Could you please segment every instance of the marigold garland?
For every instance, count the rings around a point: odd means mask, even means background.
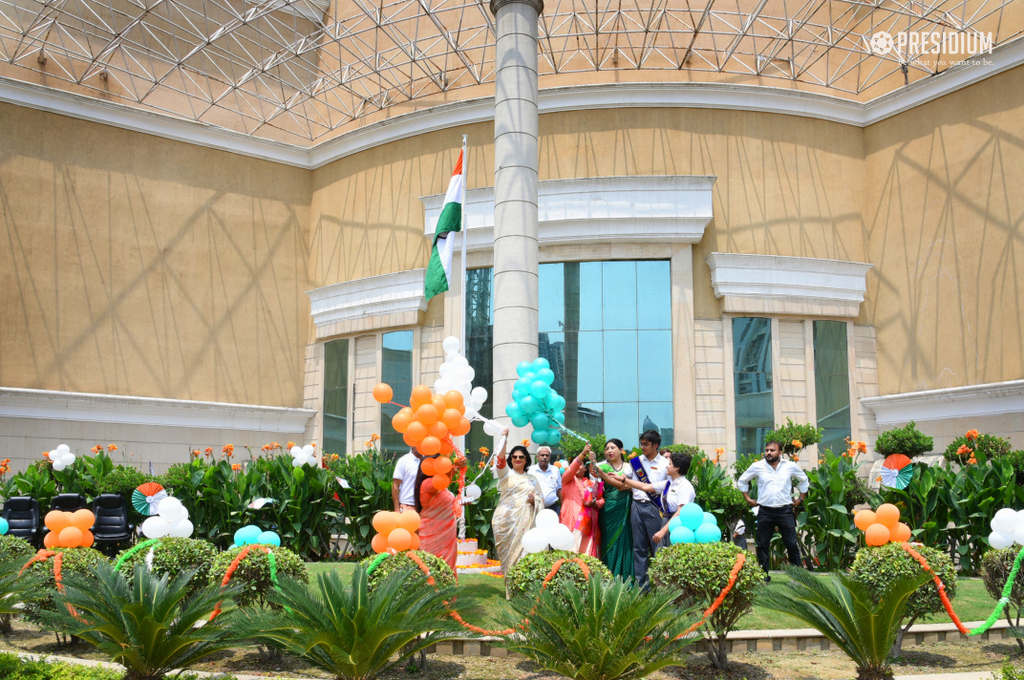
[[[41,549],[22,567],[18,574],[19,578],[30,566],[37,562],[42,562],[56,554],[54,551]]]
[[[241,562],[249,553],[253,549],[262,551],[268,555],[268,560],[272,584],[277,588],[276,565],[275,559],[271,550],[267,546],[254,544],[245,546],[232,561],[226,571],[221,583],[221,587],[226,587],[230,581]],[[221,605],[223,601],[219,601],[215,607],[208,620],[212,622],[222,612]]]
[[[720,606],[735,584],[741,569],[745,562],[746,556],[745,552],[738,552],[734,565],[729,575],[728,581],[726,585],[708,609],[704,613],[701,619],[695,623],[684,633],[678,636],[676,639],[689,635],[706,622],[706,621]]]
[[[62,553],[50,550],[40,549],[21,569],[18,575],[20,579],[23,572],[36,562],[44,562],[52,556],[54,559],[54,574],[57,591],[63,594],[64,591],[62,580]],[[81,620],[74,608],[69,604],[67,604],[68,611],[77,619]]]

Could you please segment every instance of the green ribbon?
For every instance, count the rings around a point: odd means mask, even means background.
[[[1024,547],[1018,552],[1008,578],[1004,586],[1001,598],[999,600],[996,608],[983,624],[969,632],[970,636],[979,635],[989,630],[1000,618],[1006,606],[1009,602],[1013,587],[1024,557]]]
[[[370,563],[367,568],[367,576],[371,575],[376,568],[388,557],[388,553],[380,553]]]
[[[155,543],[159,543],[159,539],[148,539],[124,552],[118,559],[115,564],[114,570],[119,571],[124,562],[137,552]]]

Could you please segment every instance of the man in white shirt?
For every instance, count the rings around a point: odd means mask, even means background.
[[[695,501],[695,490],[691,483],[686,476],[692,461],[692,456],[681,452],[669,453],[666,479],[652,484],[644,484],[633,479],[618,475],[619,482],[636,490],[663,494],[666,504],[662,526],[653,538],[662,548],[670,545],[666,539],[669,532],[668,527],[670,520],[679,514],[680,509],[685,505]]]
[[[422,456],[414,446],[410,451],[399,459],[394,470],[392,486],[391,490],[395,512],[401,512],[405,510],[415,510],[416,500],[416,479],[418,474]]]
[[[527,472],[538,480],[545,495],[544,501],[546,509],[550,509],[559,514],[560,507],[562,484],[562,475],[559,469],[550,465],[551,449],[547,446],[540,446],[537,451],[537,463],[531,466]]]
[[[750,506],[758,508],[756,530],[756,550],[759,564],[766,573],[766,582],[770,581],[768,574],[770,563],[770,541],[777,526],[782,537],[791,564],[801,567],[801,559],[795,527],[795,508],[803,502],[808,492],[808,477],[800,467],[791,461],[781,461],[781,446],[775,441],[765,445],[764,458],[751,465],[738,479],[738,487]],[[757,478],[758,497],[756,501],[749,496],[749,481]],[[800,495],[795,501],[792,496],[792,485],[795,477]]]
[[[634,577],[644,591],[648,590],[648,578],[647,573],[650,559],[661,546],[655,535],[663,528],[663,514],[648,492],[638,489],[633,489],[633,501],[630,512],[633,546]],[[667,479],[668,460],[658,453],[661,441],[660,434],[654,430],[649,430],[640,435],[641,455],[630,461],[638,481],[657,487]],[[646,479],[641,478],[640,472],[632,462],[637,459]]]

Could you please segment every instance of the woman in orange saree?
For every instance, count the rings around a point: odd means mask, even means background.
[[[589,442],[582,452],[573,461],[563,475],[563,494],[560,521],[571,530],[576,541],[575,552],[600,558],[600,530],[598,510],[604,506],[603,489],[603,482],[595,482],[588,477],[589,467],[586,463],[586,458],[590,452]]]
[[[416,486],[420,491],[416,499],[416,509],[420,516],[420,527],[418,533],[420,540],[419,549],[437,556],[446,562],[456,574],[457,546],[456,515],[458,500],[448,488],[437,491],[432,484],[432,478],[426,476],[421,468],[417,476]],[[465,457],[459,456],[455,461],[452,475],[457,474],[457,470],[466,465]]]

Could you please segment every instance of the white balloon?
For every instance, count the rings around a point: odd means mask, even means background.
[[[468,366],[468,360],[460,354],[449,355],[453,357],[452,362],[457,366]]]
[[[173,537],[188,538],[193,533],[193,524],[187,519],[182,519],[173,525],[168,534]]]
[[[1013,534],[1013,538],[1015,543],[1022,545],[1024,545],[1024,526],[1019,526]]]
[[[302,448],[296,445],[291,448],[289,452],[294,457],[300,456],[302,453]]]
[[[447,379],[451,377],[453,372],[456,368],[452,363],[445,361],[439,368],[439,374],[442,378]]]
[[[56,450],[58,454],[66,454],[70,452],[70,450],[69,446],[65,444],[62,444],[58,446]]]
[[[482,492],[479,486],[475,484],[471,484],[466,486],[464,490],[464,494],[468,500],[473,501],[479,499],[482,494]]]
[[[151,517],[144,521],[141,528],[144,535],[148,538],[161,538],[167,535],[170,529],[169,523],[162,517],[157,516]]]
[[[499,425],[493,421],[489,420],[485,422],[483,428],[485,433],[489,436],[496,436],[500,433],[503,428]]]
[[[558,550],[575,550],[576,546],[575,538],[571,531],[568,527],[560,523],[548,528],[550,532],[549,540],[552,547]]]
[[[66,465],[59,459],[53,463],[53,469],[56,471],[62,471],[65,469]]]
[[[1012,539],[998,532],[994,531],[988,536],[991,547],[998,550],[1009,548],[1013,541]]]
[[[1015,530],[1017,526],[1017,513],[1013,510],[1009,508],[1004,508],[999,510],[991,520],[991,527],[994,532],[998,532],[1005,535],[1012,534]]]
[[[473,420],[478,413],[478,409],[467,406],[463,415],[469,420]]]
[[[454,336],[448,336],[443,340],[442,345],[443,348],[446,353],[451,354],[458,353],[460,349],[461,344],[458,338]]]
[[[308,457],[315,458],[315,448],[310,443],[302,448],[303,453]]]
[[[535,527],[529,530],[523,535],[522,542],[523,551],[527,553],[534,553],[542,551],[547,548],[548,544],[547,539],[542,530]]]
[[[536,520],[536,526],[543,528],[555,525],[559,523],[559,517],[552,509],[545,509],[538,513]]]
[[[158,515],[164,519],[170,524],[172,524],[181,519],[187,518],[188,514],[180,500],[172,496],[162,499],[157,507]]]
[[[46,454],[48,458],[52,461],[56,461],[59,457],[58,453],[55,448],[55,450],[52,450]]]
[[[488,394],[487,390],[483,387],[479,386],[472,389],[471,393],[471,397],[473,401],[477,403],[482,404],[486,401]]]
[[[76,459],[75,454],[71,453],[65,453],[60,456],[60,461],[64,466],[68,466],[73,465]]]

